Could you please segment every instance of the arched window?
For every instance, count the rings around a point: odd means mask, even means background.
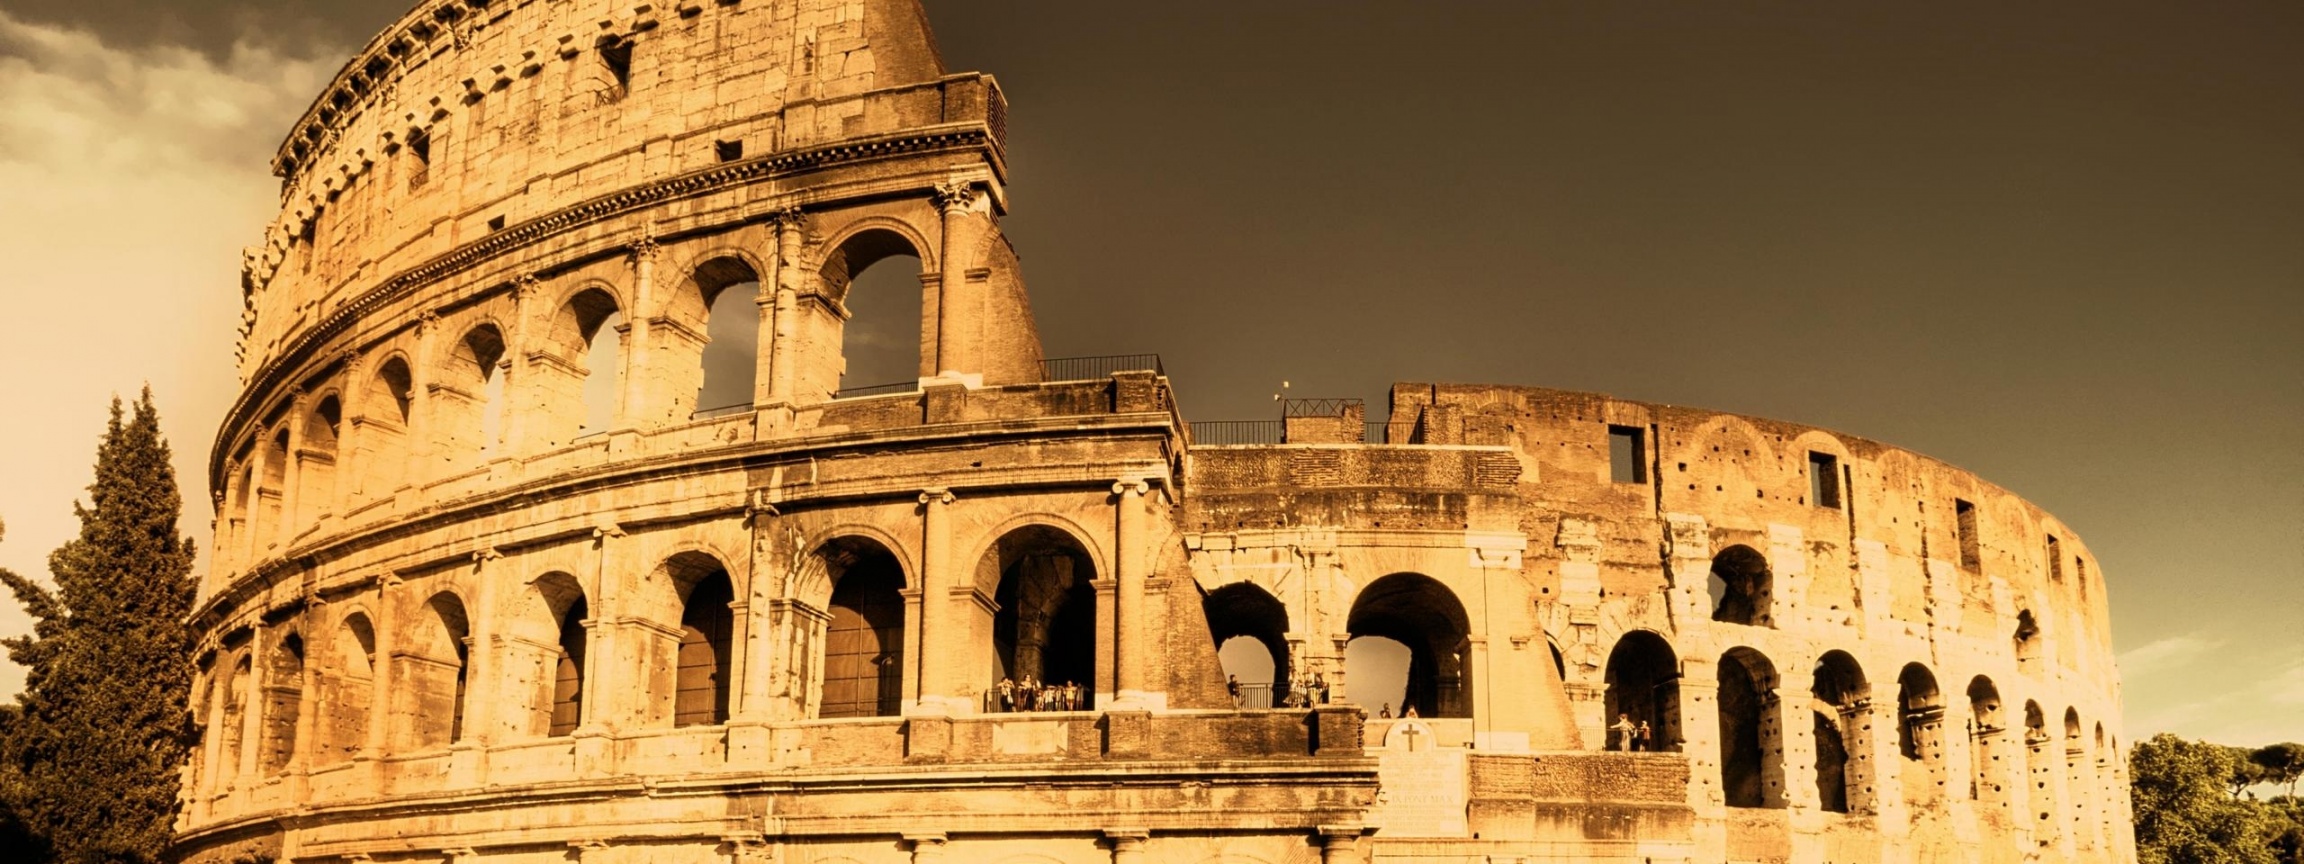
[[[515,626],[532,661],[514,664],[516,669],[529,670],[524,685],[513,692],[529,692],[531,711],[526,732],[531,735],[564,736],[573,733],[583,720],[582,699],[587,641],[585,622],[590,615],[584,593],[573,577],[556,571],[534,581],[527,605]]]
[[[440,450],[451,472],[469,469],[494,453],[501,433],[504,382],[501,367],[507,346],[501,332],[491,323],[472,328],[456,345],[434,392],[435,438],[444,443]]]
[[[1781,760],[1782,748],[1780,722],[1773,708],[1778,677],[1771,661],[1751,648],[1737,647],[1724,654],[1718,664],[1718,717],[1721,754],[1722,787],[1727,806],[1743,808],[1781,808],[1786,806]]]
[[[1275,707],[1274,684],[1290,680],[1289,648],[1284,637],[1289,627],[1286,607],[1264,589],[1250,582],[1238,582],[1220,587],[1203,598],[1203,608],[1212,637],[1216,643],[1221,668],[1234,692],[1234,707],[1261,709]]]
[[[1603,719],[1608,726],[1603,747],[1613,750],[1631,750],[1639,742],[1625,742],[1618,721],[1634,726],[1648,724],[1650,748],[1663,752],[1679,751],[1684,736],[1681,727],[1679,662],[1669,643],[1653,631],[1635,630],[1623,634],[1609,654],[1606,668]]]
[[[1471,685],[1465,672],[1470,655],[1469,617],[1453,592],[1433,578],[1418,573],[1398,573],[1379,578],[1360,591],[1347,618],[1347,632],[1353,640],[1370,637],[1394,640],[1409,651],[1404,686],[1400,696],[1403,716],[1412,708],[1424,718],[1468,718],[1472,716]],[[1381,700],[1386,694],[1348,690],[1365,707],[1371,698]],[[1354,667],[1348,654],[1347,681],[1360,682],[1364,669]]]
[[[905,237],[888,229],[868,229],[849,237],[827,255],[819,276],[823,295],[836,306],[804,319],[815,332],[808,344],[827,344],[831,349],[804,372],[803,392],[847,391],[914,382],[935,373],[933,358],[923,356],[932,334],[933,311],[925,309],[924,266],[919,253]]]
[[[360,398],[359,433],[355,442],[361,449],[356,492],[372,498],[391,494],[403,481],[409,451],[407,440],[413,402],[413,384],[410,369],[401,357],[391,357],[383,362]]]
[[[894,716],[900,714],[903,695],[904,574],[894,555],[877,542],[852,536],[827,543],[819,552],[832,588],[828,599],[810,598],[829,607],[823,637],[823,683],[816,716],[823,718]]]
[[[1967,689],[1970,704],[1972,768],[1971,798],[2004,809],[2008,800],[2004,735],[2004,720],[2001,699],[1996,687],[1989,678],[1979,675],[1972,680]]]
[[[287,768],[294,755],[300,709],[303,700],[304,644],[301,636],[291,633],[282,638],[270,653],[264,685],[265,697],[261,750],[259,754],[259,773],[264,776],[277,775]]]
[[[621,394],[622,316],[615,298],[602,288],[588,288],[572,296],[556,313],[533,369],[534,410],[543,447],[559,447],[587,434],[605,431],[616,422]]]
[[[1813,673],[1812,706],[1816,756],[1816,779],[1821,809],[1832,812],[1870,812],[1871,763],[1868,743],[1870,724],[1865,714],[1869,704],[1869,685],[1859,665],[1850,654],[1835,650],[1822,655]]]
[[[469,626],[464,604],[452,593],[442,592],[431,597],[417,614],[406,649],[394,653],[400,667],[395,676],[399,739],[404,750],[428,750],[442,748],[464,737]]]
[[[698,299],[706,310],[704,317],[705,342],[701,347],[701,376],[692,411],[712,411],[753,404],[759,359],[760,332],[759,277],[750,265],[736,258],[722,257],[700,264],[694,275]]]
[[[343,414],[341,401],[336,394],[330,394],[320,399],[304,420],[301,451],[296,455],[298,462],[297,521],[299,525],[312,525],[323,515],[332,513],[336,491],[336,468],[339,457],[338,446]]]
[[[671,569],[682,606],[673,703],[672,723],[675,727],[724,724],[729,715],[733,650],[733,587],[728,573],[718,562],[700,553],[686,553],[673,559]]]
[[[1729,547],[1715,555],[1708,582],[1713,603],[1712,621],[1754,626],[1771,626],[1772,573],[1765,556],[1748,546],[1738,544]]]
[[[243,650],[232,666],[229,682],[224,693],[224,704],[220,724],[215,733],[221,736],[220,755],[215,773],[218,778],[233,778],[239,776],[243,742],[245,738],[246,712],[254,694],[253,658],[251,649]]]
[[[263,451],[261,462],[261,479],[257,489],[260,513],[257,520],[261,526],[257,549],[280,546],[292,534],[293,528],[286,522],[284,506],[287,461],[291,458],[288,429],[284,423],[272,432]]]
[[[1906,801],[1912,803],[1930,803],[1942,800],[1947,782],[1944,771],[1942,725],[1944,701],[1933,674],[1919,662],[1904,666],[1899,675],[1899,725],[1898,730],[1899,750],[1907,765],[1903,778]]]
[[[367,745],[374,686],[374,636],[372,626],[364,614],[354,613],[347,616],[336,630],[331,649],[334,671],[320,678],[322,692],[318,703],[323,731],[315,749],[315,760],[320,766],[348,762]]]
[[[2090,813],[2094,799],[2094,779],[2082,721],[2075,708],[2068,708],[2064,717],[2065,781],[2067,800],[2067,817],[2072,837],[2084,847],[2092,845],[2093,833],[2090,829]]]
[[[994,598],[997,611],[991,620],[995,675],[1020,686],[1029,682],[1049,697],[1034,696],[1032,704],[1012,706],[1018,708],[1090,708],[1099,683],[1097,679],[1097,621],[1094,566],[1083,547],[1068,534],[1048,526],[1027,526],[1007,533],[988,550],[980,566],[992,568],[1000,574]],[[997,682],[984,682],[997,694]],[[1070,695],[1075,689],[1080,695],[1075,702]]]
[[[2057,842],[2060,825],[2056,817],[2058,807],[2054,785],[2055,761],[2049,750],[2054,741],[2047,730],[2043,711],[2036,701],[2027,700],[2025,707],[2026,764],[2028,779],[2028,799],[2031,811],[2035,814],[2034,838],[2039,848],[2049,848]]]

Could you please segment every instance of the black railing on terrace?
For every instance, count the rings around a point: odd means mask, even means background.
[[[1165,375],[1159,354],[1128,354],[1080,357],[1043,359],[1043,381],[1072,381],[1102,379],[1119,372],[1148,371]]]
[[[920,388],[917,380],[893,383],[841,389],[832,394],[835,400],[891,395],[914,392]]]
[[[1364,408],[1364,400],[1356,398],[1319,398],[1315,399],[1287,399],[1283,401],[1283,417],[1342,417],[1349,408]]]
[[[1197,421],[1189,423],[1194,445],[1281,444],[1285,436],[1285,422],[1276,420],[1266,421]]]

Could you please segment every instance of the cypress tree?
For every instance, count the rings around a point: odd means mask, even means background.
[[[148,386],[126,422],[117,396],[98,452],[89,504],[74,503],[81,531],[48,558],[55,589],[2,569],[0,577],[35,620],[34,634],[5,641],[10,657],[27,669],[27,683],[0,749],[0,795],[38,847],[26,855],[70,862],[159,860],[166,849],[178,807],[179,773],[193,733],[187,706],[192,640],[187,621],[195,595],[192,540],[176,533],[181,500]]]

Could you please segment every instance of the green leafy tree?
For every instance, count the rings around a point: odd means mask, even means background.
[[[2304,744],[2289,742],[2270,745],[2253,751],[2250,755],[2250,761],[2261,768],[2265,775],[2265,782],[2284,784],[2287,788],[2291,799],[2295,798],[2295,787],[2299,780],[2304,778]]]
[[[2130,760],[2138,857],[2141,864],[2279,864],[2272,848],[2281,827],[2265,802],[2236,800],[2229,792],[2238,770],[2233,748],[2187,740],[2163,733],[2135,745]]]
[[[54,589],[3,569],[0,578],[35,620],[33,635],[5,641],[9,655],[28,670],[26,689],[0,743],[0,797],[32,836],[35,846],[10,859],[74,862],[149,862],[162,858],[176,813],[179,775],[192,733],[186,702],[190,682],[188,617],[195,594],[192,541],[176,533],[181,498],[148,387],[126,420],[117,397],[99,449],[88,505],[75,504],[81,533],[49,556]]]

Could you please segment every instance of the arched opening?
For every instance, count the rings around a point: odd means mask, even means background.
[[[577,292],[554,314],[547,338],[531,364],[536,433],[546,447],[557,447],[589,434],[606,431],[618,420],[623,344],[622,316],[617,301],[608,291],[596,287]]]
[[[874,228],[851,236],[827,258],[822,273],[825,292],[839,302],[838,347],[844,363],[837,388],[847,390],[910,382],[935,373],[922,356],[927,315],[924,309],[923,265],[919,255],[905,238],[893,231]]]
[[[1772,573],[1765,556],[1748,546],[1739,544],[1728,547],[1714,557],[1708,584],[1713,602],[1712,621],[1754,626],[1771,626]]]
[[[198,794],[205,794],[214,776],[208,756],[208,743],[215,733],[212,727],[218,681],[214,662],[211,658],[200,665],[193,684],[191,704],[192,738],[188,743],[186,755],[189,777],[187,787]]]
[[[1021,710],[1091,709],[1097,681],[1097,619],[1094,566],[1085,549],[1067,533],[1048,526],[1028,526],[1011,531],[995,543],[978,565],[999,570],[992,626],[993,674],[1012,685],[1003,689],[992,683],[993,692],[1009,692],[1010,707]]]
[[[1290,679],[1289,649],[1285,636],[1288,630],[1287,608],[1263,588],[1248,582],[1236,582],[1211,591],[1203,598],[1203,609],[1212,636],[1217,645],[1220,664],[1235,708],[1268,709],[1275,705],[1275,684]]]
[[[698,296],[705,310],[703,328],[707,340],[701,347],[701,376],[692,409],[700,412],[719,411],[753,404],[759,359],[760,322],[761,318],[759,276],[750,265],[737,258],[719,257],[700,264],[693,275]]]
[[[2064,716],[2064,739],[2066,774],[2067,816],[2073,838],[2084,848],[2092,847],[2094,834],[2090,829],[2090,815],[2094,800],[2094,779],[2082,721],[2075,708],[2068,708]]]
[[[400,738],[403,749],[424,750],[442,748],[464,737],[469,625],[464,603],[452,593],[443,592],[433,595],[420,612],[405,650],[395,651],[396,673]]]
[[[234,663],[224,695],[225,700],[219,727],[214,732],[221,736],[220,756],[216,768],[216,776],[229,779],[239,776],[246,721],[245,714],[253,697],[252,690],[254,686],[253,659],[250,649],[243,651]]]
[[[572,734],[583,722],[582,700],[586,669],[589,605],[578,581],[565,572],[554,572],[535,579],[520,620],[514,623],[520,638],[513,643],[522,658],[511,664],[523,679],[515,684],[513,693],[527,693],[529,713],[525,734],[557,737]]]
[[[2028,801],[2035,815],[2034,838],[2042,849],[2056,843],[2059,825],[2055,816],[2057,807],[2054,783],[2054,761],[2048,750],[2054,741],[2046,729],[2043,709],[2035,701],[2027,700],[2025,707],[2026,764],[2028,781]]]
[[[391,357],[381,364],[360,400],[359,433],[356,442],[361,449],[356,491],[369,496],[388,494],[399,487],[402,482],[408,457],[407,439],[412,408],[413,386],[410,368],[401,357]]]
[[[261,459],[261,479],[257,489],[260,513],[257,520],[261,527],[257,545],[259,549],[279,546],[295,530],[286,521],[287,512],[284,506],[286,493],[286,468],[291,452],[288,428],[283,424],[271,433]]]
[[[315,748],[315,761],[323,766],[351,761],[367,744],[374,687],[374,632],[368,618],[361,613],[351,613],[336,629],[331,648],[335,673],[321,677],[320,717],[324,728]]]
[[[337,395],[331,394],[320,399],[305,419],[301,451],[296,454],[298,465],[297,520],[299,525],[312,525],[324,514],[333,513],[336,488],[336,468],[339,456],[338,448],[343,414],[341,402]]]
[[[1903,776],[1907,802],[1931,803],[1942,799],[1946,783],[1943,762],[1942,722],[1944,711],[1944,701],[1933,674],[1919,662],[1904,666],[1899,675],[1899,750],[1908,767]]]
[[[1870,726],[1864,715],[1869,703],[1869,685],[1858,663],[1847,653],[1835,650],[1822,655],[1813,673],[1812,704],[1816,757],[1816,780],[1821,810],[1841,813],[1870,811],[1871,764],[1868,742]]]
[[[1680,710],[1680,670],[1676,654],[1666,640],[1652,631],[1636,630],[1625,633],[1610,652],[1605,671],[1604,718],[1609,725],[1604,739],[1607,750],[1641,750],[1643,742],[1638,730],[1644,726],[1648,729],[1645,749],[1666,752],[1679,751],[1683,737]]]
[[[1428,576],[1415,573],[1398,573],[1379,578],[1360,591],[1347,618],[1347,631],[1352,638],[1379,637],[1392,640],[1409,649],[1401,712],[1404,716],[1411,709],[1425,718],[1468,718],[1472,716],[1471,687],[1465,672],[1470,652],[1469,618],[1458,598],[1446,586]],[[1347,681],[1358,681],[1348,668]]]
[[[305,648],[302,636],[291,633],[280,640],[269,654],[264,686],[265,698],[261,749],[259,753],[259,774],[272,777],[286,770],[294,755],[303,693],[303,678],[305,662]]]
[[[1782,741],[1775,694],[1778,677],[1771,661],[1751,648],[1737,647],[1722,656],[1718,665],[1718,715],[1723,790],[1727,806],[1743,808],[1781,808],[1786,806],[1781,765]]]
[[[901,593],[905,584],[903,569],[894,555],[881,544],[859,536],[831,540],[819,552],[832,585],[822,641],[824,648],[823,683],[817,714],[818,718],[883,717],[900,715],[903,696],[905,602]]]
[[[1970,727],[1972,770],[1970,798],[2004,808],[2008,799],[2005,784],[2006,758],[2003,752],[2004,722],[2001,698],[1994,683],[1986,676],[1979,675],[1973,678],[1966,691],[1970,704]]]
[[[1348,642],[1344,666],[1348,685],[1345,701],[1359,706],[1371,717],[1384,719],[1409,716],[1413,707],[1407,698],[1408,672],[1414,654],[1406,644],[1384,636],[1358,636]],[[1291,692],[1277,696],[1284,705],[1296,694]],[[1419,708],[1414,708],[1415,717],[1428,716]]]
[[[433,412],[439,421],[435,426],[436,440],[443,442],[442,455],[451,472],[467,469],[494,454],[501,434],[504,398],[504,377],[501,371],[507,345],[501,332],[493,324],[482,324],[467,332],[456,344],[438,387],[433,388]]]
[[[694,552],[677,555],[667,564],[682,608],[673,693],[671,719],[674,727],[723,724],[729,716],[733,651],[733,587],[727,570],[709,555]]]
[[[227,552],[235,558],[243,559],[255,549],[252,543],[256,529],[255,520],[256,512],[251,503],[256,499],[254,488],[258,478],[254,458],[258,449],[252,439],[242,446],[231,462],[229,516],[225,524],[229,534],[229,543],[219,540],[219,552]]]

